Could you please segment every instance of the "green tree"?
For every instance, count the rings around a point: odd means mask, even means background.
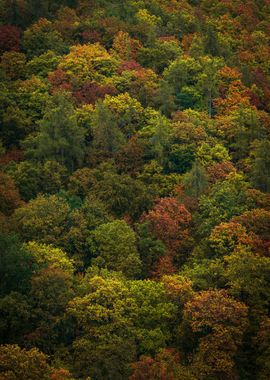
[[[142,277],[148,277],[153,269],[155,265],[158,261],[160,257],[164,255],[166,250],[164,245],[161,241],[154,238],[151,233],[149,229],[149,223],[138,223],[136,226],[136,230],[138,242],[137,243],[138,249],[142,263]]]
[[[30,284],[30,280],[33,270],[33,258],[31,254],[22,246],[18,239],[15,235],[5,235],[1,234],[0,237],[0,294],[3,295],[9,294],[12,291],[17,291],[24,292],[28,289]]]
[[[67,256],[65,252],[58,248],[54,248],[53,246],[49,245],[42,244],[32,241],[24,244],[24,248],[29,252],[30,252],[34,260],[36,265],[39,270],[47,268],[53,269],[60,269],[65,272],[71,274],[74,272],[74,268],[73,263]]]
[[[119,220],[114,221],[100,226],[94,230],[89,241],[90,253],[98,258],[92,260],[93,264],[110,270],[121,271],[127,276],[132,278],[140,273],[141,263],[136,246],[136,236],[134,231],[128,226],[126,222]]]
[[[163,116],[159,115],[156,119],[157,120],[153,120],[154,126],[154,132],[150,140],[151,152],[156,160],[160,165],[165,166],[167,162],[168,154],[169,149],[171,140],[171,131],[170,124],[167,118]]]
[[[14,216],[14,227],[25,241],[35,240],[35,241],[47,244],[52,244],[56,246],[61,246],[63,243],[64,235],[68,229],[68,225],[70,209],[69,204],[62,198],[56,195],[47,196],[39,195],[36,199],[32,200],[23,207],[16,209]]]
[[[194,196],[197,198],[201,196],[206,189],[208,185],[208,179],[207,174],[205,170],[201,164],[196,160],[193,164],[191,171],[185,175],[183,182],[185,189],[186,193],[189,195]]]
[[[60,33],[53,29],[53,24],[48,19],[42,18],[23,32],[22,45],[24,50],[29,58],[34,58],[32,57],[38,56],[50,50],[60,54],[65,52],[65,45]]]
[[[19,190],[21,196],[23,200],[28,201],[36,197],[38,193],[42,191],[42,170],[41,166],[37,162],[37,164],[30,161],[22,161],[18,163],[12,171],[11,174]]]
[[[152,204],[152,193],[144,184],[141,180],[131,178],[131,176],[124,174],[118,175],[111,166],[110,170],[105,170],[100,180],[96,182],[93,188],[94,194],[100,199],[101,199],[111,212],[111,213],[117,217],[122,217],[126,215],[130,216],[134,220],[138,219],[142,213],[144,211]]]
[[[64,316],[65,310],[68,303],[74,296],[73,287],[72,289],[73,281],[72,273],[65,269],[62,269],[53,264],[36,272],[33,276],[31,282],[31,289],[28,295],[28,301],[31,306],[31,331],[34,333],[28,337],[28,339],[32,345],[40,347],[45,352],[49,353],[55,350],[68,339],[70,338],[69,332],[65,331]],[[62,335],[64,332],[65,336]]]
[[[255,314],[262,314],[269,308],[270,298],[270,293],[269,289],[270,281],[270,257],[263,257],[251,251],[249,247],[239,245],[231,255],[225,257],[226,269],[226,273],[225,273],[231,293],[241,299],[249,306],[255,309]]]
[[[10,343],[18,343],[23,344],[25,340],[25,336],[31,329],[31,307],[29,303],[29,300],[27,295],[16,292],[12,292],[7,295],[1,298],[0,299],[0,338],[1,342]]]
[[[257,143],[254,153],[254,157],[252,161],[251,177],[253,185],[258,189],[265,192],[270,192],[270,140],[262,140]]]
[[[84,129],[78,126],[75,116],[75,109],[68,95],[66,94],[57,93],[52,96],[51,100],[47,106],[44,117],[40,123],[40,132],[38,136],[38,156],[43,159],[46,160],[50,159],[55,160],[66,166],[71,170],[83,160],[85,140],[84,142]]]
[[[209,234],[213,227],[223,222],[229,221],[234,216],[241,214],[248,209],[247,200],[247,193],[246,193],[248,186],[240,174],[231,173],[227,176],[226,181],[218,182],[213,186],[209,195],[203,195],[200,200],[199,215],[197,219],[198,225],[198,229],[201,234]]]
[[[134,361],[137,354],[151,354],[157,352],[160,347],[165,347],[171,336],[171,323],[175,318],[177,309],[175,305],[167,299],[165,288],[163,284],[152,281],[124,281],[116,277],[103,278],[96,275],[87,281],[87,291],[86,295],[72,299],[66,312],[74,318],[81,333],[73,342],[72,353],[76,371],[81,377],[92,376],[98,380],[105,379],[116,379],[123,380],[127,378],[130,372],[130,363]]]
[[[201,144],[198,148],[196,152],[196,155],[198,160],[202,165],[207,167],[215,164],[216,163],[221,163],[225,161],[229,161],[230,157],[228,152],[226,148],[222,145],[218,143],[212,146],[206,142]]]
[[[117,125],[116,120],[113,114],[105,104],[101,102],[98,102],[93,116],[92,126],[93,130],[93,146],[98,149],[104,150],[105,152],[112,153],[116,152],[125,142],[125,139],[123,134],[120,130]]]
[[[37,75],[43,77],[47,77],[48,73],[55,70],[59,61],[59,56],[56,55],[54,51],[48,51],[38,56],[34,56],[33,59],[28,62],[26,68],[27,72],[29,76],[33,75]]]

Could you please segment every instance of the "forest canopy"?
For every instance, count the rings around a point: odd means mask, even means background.
[[[270,2],[266,0],[138,0],[0,0],[0,380],[270,380],[270,18]]]

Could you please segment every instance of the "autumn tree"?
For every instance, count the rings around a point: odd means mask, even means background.
[[[22,202],[20,198],[20,195],[14,181],[11,177],[4,173],[0,172],[0,210],[3,214],[10,215],[17,208],[22,205]]]
[[[18,51],[20,47],[20,41],[21,33],[20,29],[13,25],[1,25],[0,28],[0,41],[1,41],[0,45],[0,49],[1,53],[5,51]]]
[[[45,380],[50,380],[50,367],[47,361],[47,357],[41,352],[35,348],[29,350],[23,349],[16,345],[2,345],[0,348],[0,357],[1,361],[0,368],[0,375],[3,380],[9,380],[19,378],[23,380],[36,380],[40,379]]]
[[[176,351],[172,349],[164,349],[153,358],[148,356],[141,356],[140,360],[132,364],[132,368],[133,372],[129,379],[130,380],[158,380],[162,379],[171,380],[195,380],[196,377],[192,373],[188,367],[181,365],[180,360],[180,354]]]
[[[180,205],[175,198],[163,198],[158,200],[154,208],[147,213],[144,217],[145,221],[149,222],[150,230],[154,236],[164,242],[164,243],[169,250],[173,252],[177,252],[189,237],[189,227],[191,220],[191,215],[181,203]]]
[[[192,331],[199,339],[199,343],[198,350],[194,357],[191,365],[197,373],[200,378],[205,379],[213,376],[218,379],[230,378],[236,376],[236,365],[234,358],[238,347],[241,346],[243,334],[247,327],[247,307],[242,303],[233,299],[223,290],[210,290],[196,294],[185,306],[184,318],[190,325]]]

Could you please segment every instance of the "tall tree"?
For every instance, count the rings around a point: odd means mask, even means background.
[[[50,159],[55,160],[68,167],[72,171],[74,170],[75,166],[79,164],[83,158],[85,145],[83,128],[78,126],[75,116],[75,109],[67,93],[55,93],[52,97],[46,109],[44,117],[40,123],[40,132],[38,136],[38,156],[43,159],[46,160]]]
[[[122,133],[118,127],[114,116],[107,106],[101,102],[98,102],[95,111],[93,115],[93,144],[95,148],[101,149],[110,153],[115,153],[123,144],[124,146],[125,139]]]
[[[202,195],[205,189],[207,188],[208,184],[208,180],[206,172],[202,165],[196,160],[193,164],[192,169],[190,172],[185,175],[184,182],[185,189],[187,194],[193,196],[197,198],[201,195]]]
[[[270,192],[270,140],[262,140],[258,142],[258,143],[256,148],[254,152],[254,157],[252,165],[251,174],[251,178],[253,183],[255,187],[262,191],[266,192]]]

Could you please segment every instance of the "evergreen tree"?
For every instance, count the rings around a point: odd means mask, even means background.
[[[83,157],[85,145],[84,136],[84,130],[78,126],[75,116],[74,107],[69,97],[65,92],[64,94],[56,93],[52,98],[47,107],[44,117],[40,123],[40,133],[38,137],[38,156],[46,161],[50,159],[55,160],[63,165],[66,165],[71,170],[80,163]]]
[[[208,184],[208,180],[206,172],[203,166],[196,160],[194,163],[190,172],[186,174],[184,181],[184,185],[185,187],[186,193],[192,196],[199,197],[204,191],[207,188]]]
[[[261,140],[258,144],[255,150],[254,155],[254,159],[251,172],[251,178],[254,186],[260,190],[264,192],[270,192],[270,141],[266,140]]]
[[[101,102],[97,102],[96,109],[93,118],[93,143],[94,147],[108,152],[113,153],[117,151],[123,144],[124,146],[125,139],[122,133],[118,127],[115,119],[112,113],[106,105]]]

